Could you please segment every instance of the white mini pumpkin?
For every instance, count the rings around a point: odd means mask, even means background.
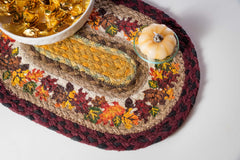
[[[174,51],[174,49],[176,45],[176,39],[173,31],[165,25],[163,24],[151,24],[143,29],[141,35],[139,36],[138,43],[139,48],[144,55],[151,59],[158,59],[162,60],[171,55]]]

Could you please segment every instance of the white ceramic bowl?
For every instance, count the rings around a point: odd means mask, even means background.
[[[6,30],[2,27],[2,24],[7,23],[5,22],[9,20],[9,17],[0,17],[0,30],[1,30],[10,37],[16,40],[17,41],[27,44],[34,45],[44,45],[54,43],[62,40],[67,38],[67,37],[71,36],[81,28],[85,23],[88,19],[92,11],[94,5],[94,1],[96,0],[90,0],[90,2],[86,10],[78,20],[69,27],[62,31],[48,36],[35,38],[20,36],[12,33]]]

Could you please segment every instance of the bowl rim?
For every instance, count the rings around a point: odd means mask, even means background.
[[[60,36],[64,33],[77,25],[79,21],[80,21],[85,18],[86,14],[88,14],[88,12],[91,12],[93,7],[95,0],[90,0],[89,4],[87,8],[78,20],[73,23],[72,25],[61,31],[51,35],[40,37],[32,38],[34,37],[28,37],[20,36],[8,31],[9,30],[4,29],[1,25],[0,28],[1,32],[2,31],[10,37],[12,38],[13,37],[17,37],[15,38],[14,39],[18,38],[16,39],[21,39],[21,40],[25,39],[26,41],[37,40],[39,41],[49,39]],[[91,8],[91,11],[90,10]]]
[[[141,34],[142,30],[141,30],[137,32],[133,40],[133,47],[136,54],[143,60],[149,63],[156,64],[162,64],[170,61],[176,56],[179,51],[179,39],[176,33],[173,30],[174,36],[176,39],[176,45],[174,49],[174,53],[170,56],[166,57],[165,59],[161,60],[160,59],[156,61],[152,61],[147,59],[142,56],[141,55],[137,50],[137,46],[138,47],[136,43],[136,40],[139,35],[140,32]]]

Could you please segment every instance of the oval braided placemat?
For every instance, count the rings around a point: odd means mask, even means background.
[[[95,8],[89,21],[77,34],[83,37],[109,47],[116,48],[129,55],[136,65],[136,74],[132,81],[126,86],[114,86],[85,73],[84,70],[79,71],[67,60],[63,63],[40,54],[33,50],[31,46],[26,49],[3,34],[0,41],[0,102],[13,111],[26,117],[35,122],[64,135],[74,140],[108,150],[134,150],[145,147],[160,141],[166,138],[178,129],[186,119],[194,104],[198,92],[200,77],[197,55],[193,45],[189,37],[179,24],[163,12],[139,0],[125,1],[127,0],[112,1],[104,0],[100,1],[96,0]],[[134,32],[144,26],[152,23],[163,23],[175,31],[179,38],[180,44],[180,51],[177,57],[169,64],[152,66],[145,63],[135,55],[131,43]],[[166,71],[168,78],[164,79],[162,71]],[[76,86],[84,87],[75,91]],[[18,55],[18,52],[26,52],[23,54]],[[53,76],[59,76],[58,84],[57,79]],[[113,65],[118,65],[123,62],[116,63]],[[107,64],[111,65],[111,61]]]

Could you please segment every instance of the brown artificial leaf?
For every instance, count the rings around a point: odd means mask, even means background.
[[[159,90],[149,89],[145,91],[144,92],[144,100],[149,102],[154,106],[156,106],[158,104],[164,105],[165,103],[165,99],[163,98],[167,95],[165,93]]]

